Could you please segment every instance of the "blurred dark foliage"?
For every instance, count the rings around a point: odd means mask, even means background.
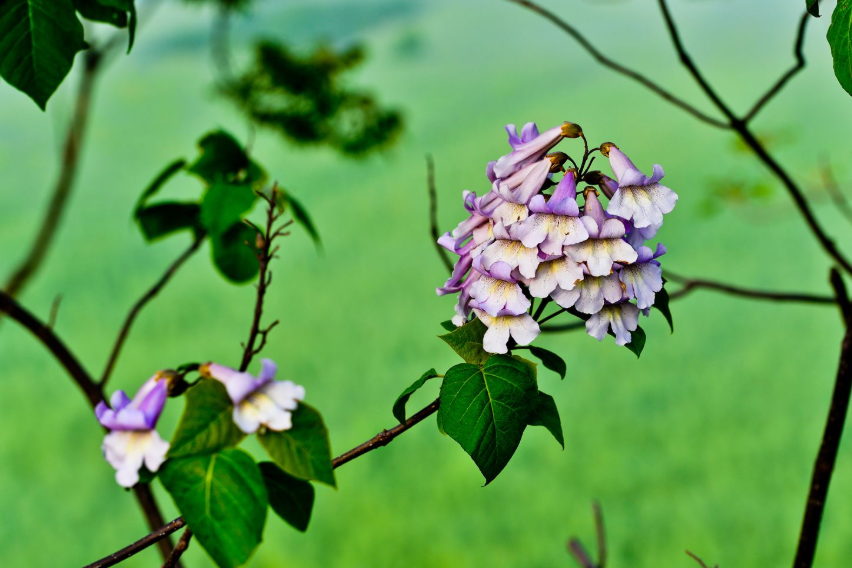
[[[396,140],[402,128],[402,117],[398,111],[381,108],[372,95],[344,88],[341,76],[359,65],[364,59],[364,51],[358,46],[336,51],[328,46],[320,46],[311,53],[304,55],[295,54],[280,42],[262,41],[255,46],[255,60],[246,72],[224,84],[221,90],[257,123],[276,130],[289,139],[299,144],[326,144],[349,156],[357,157],[387,147]]]
[[[246,9],[250,4],[251,6],[253,0],[183,0],[186,4],[197,5],[212,5],[220,8],[224,10],[228,10],[241,11]]]

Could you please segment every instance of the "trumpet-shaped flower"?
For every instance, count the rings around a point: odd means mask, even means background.
[[[154,428],[166,402],[168,383],[158,372],[142,386],[132,400],[122,391],[116,391],[110,401],[112,408],[102,401],[95,407],[95,414],[100,423],[110,431],[104,438],[102,449],[105,458],[116,471],[116,482],[123,487],[131,487],[139,481],[139,471],[144,464],[149,471],[156,472],[164,461],[170,444],[162,440]]]
[[[582,281],[584,277],[583,268],[568,257],[558,257],[554,259],[542,261],[537,268],[535,277],[529,281],[528,286],[531,296],[539,298],[546,298],[558,288],[566,291],[574,289],[577,282]]]
[[[592,315],[586,322],[587,333],[601,342],[611,328],[615,337],[615,343],[620,346],[626,345],[633,338],[630,332],[635,331],[638,326],[639,309],[631,303],[625,302],[618,304],[605,306],[598,312]]]
[[[625,227],[621,220],[607,217],[593,189],[585,192],[586,200],[582,220],[585,225],[589,235],[589,239],[578,244],[569,245],[564,248],[565,254],[572,258],[575,262],[586,262],[591,276],[603,276],[610,273],[614,262],[619,262],[627,264],[634,262],[637,257],[636,251],[622,238],[625,234]]]
[[[571,123],[567,123],[550,129],[527,141],[517,140],[516,134],[513,141],[510,126],[514,130],[514,125],[507,126],[510,136],[510,143],[513,148],[512,152],[499,158],[493,166],[493,173],[498,180],[508,177],[525,166],[540,159],[563,138],[563,129]]]
[[[483,349],[490,353],[507,353],[508,349],[507,345],[510,335],[520,345],[527,345],[535,339],[540,332],[539,324],[528,314],[514,315],[510,313],[501,313],[493,317],[483,310],[482,311],[474,300],[471,304],[476,315],[488,329],[483,338]]]
[[[618,181],[618,187],[609,203],[607,210],[610,214],[633,221],[635,227],[639,228],[662,224],[663,215],[672,212],[678,198],[677,194],[667,187],[658,183],[664,175],[661,165],[654,165],[652,177],[647,177],[631,162],[629,158],[614,145],[606,143],[601,149],[608,155],[612,169]]]
[[[539,257],[537,248],[524,246],[514,235],[514,225],[507,230],[502,223],[498,222],[494,226],[493,233],[496,240],[487,246],[481,254],[482,258],[482,265],[486,270],[490,270],[492,265],[497,262],[503,262],[507,264],[513,269],[518,268],[521,275],[527,278],[534,278],[537,268],[541,261]]]
[[[481,267],[481,256],[475,264],[476,270],[482,274],[471,290],[471,296],[477,303],[480,309],[492,316],[496,316],[500,313],[509,313],[513,315],[520,315],[529,309],[531,302],[524,294],[517,281],[512,275],[512,269],[506,262],[494,262],[488,271]]]
[[[292,411],[296,409],[299,401],[304,400],[305,388],[290,381],[274,381],[277,365],[271,359],[263,359],[261,372],[258,377],[215,363],[207,363],[198,370],[202,375],[222,382],[234,404],[233,419],[236,425],[247,435],[257,431],[260,426],[264,426],[270,430],[278,431],[289,430],[292,426]]]
[[[597,277],[587,276],[576,284],[572,289],[557,288],[551,296],[556,303],[564,308],[574,307],[582,313],[593,314],[601,310],[606,303],[611,304],[620,301],[624,296],[624,291],[617,274],[613,273],[606,276]]]
[[[663,288],[662,272],[659,261],[654,260],[666,253],[665,245],[659,244],[653,253],[650,248],[643,246],[638,249],[638,257],[636,263],[623,267],[619,272],[619,278],[624,285],[626,294],[631,298],[636,298],[638,309],[646,309],[651,307],[655,300],[655,294]]]
[[[525,247],[539,247],[546,255],[561,255],[563,246],[582,242],[590,237],[586,227],[579,217],[579,210],[576,200],[576,182],[573,172],[569,171],[565,175],[548,201],[541,194],[533,196],[528,207],[534,213],[521,223],[516,233]]]

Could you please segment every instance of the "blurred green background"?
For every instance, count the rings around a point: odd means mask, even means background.
[[[301,230],[284,241],[265,313],[282,321],[265,352],[280,364],[280,376],[306,385],[308,401],[323,411],[337,455],[394,423],[389,409],[398,392],[432,365],[442,371],[457,361],[437,336],[455,301],[433,294],[445,277],[428,235],[424,154],[435,156],[442,231],[462,219],[461,190],[486,191],[485,164],[506,151],[504,123],[578,121],[593,142],[615,141],[644,169],[661,162],[681,200],[659,235],[670,249],[663,266],[683,274],[775,289],[828,293],[828,263],[780,187],[729,134],[707,127],[630,81],[599,67],[569,38],[532,13],[500,1],[266,0],[234,22],[232,41],[240,61],[251,38],[262,34],[307,49],[324,39],[339,47],[361,41],[368,49],[368,60],[350,80],[405,113],[405,133],[392,151],[361,161],[347,160],[329,150],[297,147],[259,130],[253,155],[310,209],[324,241],[320,254]],[[311,526],[304,536],[270,515],[265,540],[249,566],[571,567],[564,540],[574,534],[593,544],[590,501],[601,500],[608,530],[612,567],[692,566],[686,548],[721,566],[786,566],[792,557],[839,352],[841,322],[832,308],[747,302],[705,291],[674,303],[675,335],[657,313],[645,324],[649,341],[640,361],[608,340],[600,344],[581,332],[543,336],[538,343],[563,355],[570,367],[565,382],[542,369],[540,387],[555,396],[566,432],[565,452],[540,428],[528,430],[514,460],[487,488],[467,455],[429,420],[390,445],[338,470],[339,491],[320,487]],[[63,295],[56,328],[92,373],[99,373],[125,312],[190,241],[188,234],[146,246],[130,218],[138,193],[167,161],[195,155],[194,140],[210,129],[223,126],[245,141],[249,127],[231,105],[215,96],[208,44],[212,11],[168,2],[144,25],[132,54],[115,61],[99,83],[78,184],[48,262],[23,295],[22,302],[46,319],[55,295]],[[5,567],[82,566],[148,533],[133,498],[118,487],[98,448],[103,434],[76,388],[38,342],[8,319],[0,324],[0,549]],[[206,247],[179,274],[136,324],[110,387],[133,389],[157,369],[208,359],[235,365],[249,327],[254,288],[227,284],[212,268]],[[788,65],[802,2],[675,0],[671,4],[693,55],[736,109],[745,110]],[[819,187],[818,164],[828,159],[847,175],[852,103],[833,78],[823,19],[812,21],[806,49],[810,65],[755,123],[784,164],[806,186],[822,220],[848,253],[852,233]],[[55,179],[61,138],[72,110],[76,73],[63,85],[44,116],[26,96],[0,85],[0,275],[7,275],[25,253]],[[702,108],[711,109],[677,62],[654,1],[575,1],[549,4],[620,62],[640,68]],[[852,445],[846,436],[831,489],[816,566],[845,566],[852,555]],[[171,195],[196,194],[201,185],[186,176],[165,191]],[[167,436],[179,417],[181,404],[170,405],[159,428]],[[124,564],[129,567],[159,565],[154,547]],[[189,567],[213,565],[197,545],[184,556]],[[437,383],[414,396],[413,409],[435,397]],[[169,519],[177,514],[168,496],[156,487]]]

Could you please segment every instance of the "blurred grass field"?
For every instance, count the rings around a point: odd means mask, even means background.
[[[750,155],[736,152],[733,136],[703,125],[631,82],[596,66],[574,42],[538,17],[504,1],[267,1],[233,26],[238,56],[255,34],[280,38],[308,48],[321,38],[338,45],[364,41],[370,58],[352,80],[404,112],[407,127],[400,143],[384,155],[356,163],[322,149],[296,148],[261,130],[253,148],[258,160],[311,211],[324,243],[320,253],[298,229],[284,243],[265,314],[282,320],[264,354],[279,362],[281,376],[305,384],[309,401],[324,413],[337,455],[394,423],[389,409],[398,392],[431,366],[443,371],[457,361],[437,336],[455,301],[433,294],[445,275],[428,236],[424,154],[435,156],[442,231],[462,219],[461,190],[486,191],[485,163],[506,151],[503,123],[578,121],[593,142],[615,141],[644,169],[661,162],[681,200],[659,235],[669,249],[663,267],[685,274],[774,289],[829,293],[827,262],[783,192]],[[571,534],[592,542],[591,500],[602,501],[610,543],[611,567],[690,567],[684,548],[722,566],[786,566],[792,556],[839,351],[841,324],[832,308],[750,302],[699,291],[673,305],[676,330],[672,336],[658,312],[645,324],[649,339],[641,360],[607,340],[602,345],[580,332],[544,336],[538,341],[569,361],[566,381],[541,369],[539,384],[557,400],[566,437],[565,452],[541,429],[530,429],[505,473],[487,488],[471,460],[429,420],[386,447],[338,470],[339,491],[321,488],[308,534],[298,534],[272,515],[252,567],[505,567],[571,566],[563,542]],[[114,62],[99,84],[78,184],[48,262],[21,300],[45,319],[56,294],[63,295],[56,328],[90,371],[98,374],[126,311],[189,242],[185,234],[147,247],[129,217],[137,195],[162,166],[178,156],[192,157],[200,134],[221,126],[246,139],[245,121],[213,93],[208,41],[211,13],[168,3],[146,24],[131,55]],[[101,430],[70,380],[37,342],[12,322],[0,323],[0,549],[5,567],[80,566],[114,551],[148,532],[132,498],[113,483],[113,472],[100,457]],[[230,286],[217,275],[204,248],[139,318],[110,387],[133,389],[157,369],[209,358],[235,365],[250,322],[253,288]],[[745,109],[791,62],[792,38],[802,5],[683,0],[671,2],[693,55],[737,109]],[[852,103],[832,76],[823,19],[813,21],[806,47],[810,65],[758,119],[757,130],[775,136],[772,149],[818,201],[817,212],[843,249],[852,252],[851,231],[817,190],[819,160],[848,163]],[[53,182],[61,134],[70,114],[76,80],[70,78],[43,115],[22,95],[0,84],[0,275],[8,274],[27,249]],[[593,2],[550,3],[617,60],[637,67],[710,111],[672,52],[654,1]],[[852,444],[845,438],[830,493],[816,566],[845,566],[852,550]],[[726,182],[770,183],[776,192],[758,203],[721,204],[722,213],[707,217],[703,205]],[[181,404],[172,404],[160,424],[164,435],[177,423]],[[184,556],[189,567],[212,565],[197,545]],[[152,548],[125,563],[129,567],[158,565]],[[435,384],[414,396],[411,409],[428,402],[438,391]],[[188,177],[167,190],[175,195],[200,189]],[[168,518],[177,515],[167,494],[156,487]]]

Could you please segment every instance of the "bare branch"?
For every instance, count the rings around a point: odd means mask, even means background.
[[[58,316],[58,312],[62,299],[62,294],[57,294],[52,303],[50,313],[46,327],[52,330],[55,327]]]
[[[181,556],[188,548],[192,535],[191,529],[188,526],[184,531],[176,546],[171,552],[161,568],[175,568]]]
[[[742,120],[747,123],[750,122],[767,103],[782,90],[785,85],[800,71],[805,67],[806,63],[803,52],[804,41],[807,24],[811,17],[806,11],[800,21],[794,46],[794,57],[797,59],[793,66],[782,75],[779,79],[755,104],[746,114]]]
[[[838,304],[844,308],[846,330],[841,346],[841,351],[838,369],[826,423],[820,447],[815,461],[793,568],[811,568],[816,550],[825,503],[843,431],[852,390],[852,330],[850,319],[849,297],[839,273],[832,268],[831,282],[835,289]]]
[[[602,511],[599,502],[593,502],[592,506],[596,533],[597,551],[598,563],[594,562],[582,543],[576,538],[572,538],[568,541],[567,546],[568,551],[582,568],[606,568],[607,552],[605,530]]]
[[[448,255],[448,253],[438,242],[440,234],[438,227],[439,225],[437,217],[437,196],[434,172],[434,163],[431,155],[426,154],[427,172],[427,183],[430,205],[429,211],[430,225],[430,231],[433,243],[441,260],[448,272],[452,273],[453,269],[453,263]]]
[[[709,568],[709,566],[699,557],[695,554],[688,550],[684,552],[693,559],[699,564],[701,568]],[[720,568],[717,564],[715,568]]]
[[[183,518],[179,517],[139,540],[116,552],[104,558],[86,566],[83,568],[107,568],[121,562],[156,543],[160,542],[170,535],[186,525]]]
[[[730,124],[708,115],[663,88],[646,77],[612,60],[600,51],[573,26],[553,13],[529,0],[508,0],[508,1],[532,10],[550,21],[573,38],[595,59],[602,65],[611,69],[636,81],[657,94],[667,101],[691,114],[698,119],[717,128],[730,129]]]
[[[826,160],[821,167],[821,176],[823,180],[823,184],[839,212],[852,224],[852,208],[841,190],[836,178],[833,173],[830,163]]]
[[[107,384],[130,330],[136,318],[141,311],[165,286],[182,265],[198,250],[204,239],[205,234],[198,234],[189,248],[185,251],[172,263],[161,277],[132,307],[124,321],[106,364],[99,383],[102,388]]]

